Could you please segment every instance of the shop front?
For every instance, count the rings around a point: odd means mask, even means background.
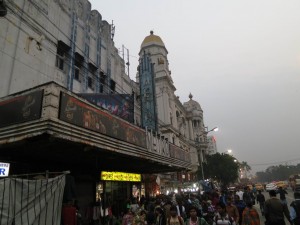
[[[168,147],[164,140],[156,138],[149,139],[145,130],[117,117],[70,92],[56,83],[52,82],[0,99],[0,157],[2,163],[10,163],[9,171],[10,175],[50,171],[70,171],[70,175],[74,178],[76,193],[73,198],[79,205],[82,215],[86,215],[87,209],[96,205],[98,201],[104,200],[104,204],[110,204],[112,210],[117,214],[122,212],[128,199],[134,197],[138,198],[147,194],[145,188],[147,184],[142,177],[146,174],[153,174],[183,170],[187,168],[192,168],[191,162],[182,157],[182,154],[173,153]],[[162,148],[155,148],[152,146],[160,146],[156,143],[161,143]],[[109,213],[105,208],[103,214]],[[184,151],[180,149],[175,151]]]
[[[139,202],[143,194],[145,197],[145,192],[144,183],[142,183],[142,175],[140,174],[121,172],[117,172],[101,171],[100,181],[96,185],[96,202],[100,202],[103,208],[107,208],[107,213],[111,213],[119,217],[120,216],[125,213],[128,208],[131,204]]]

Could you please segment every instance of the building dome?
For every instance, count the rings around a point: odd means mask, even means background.
[[[146,37],[145,38],[142,43],[141,45],[141,49],[142,48],[152,45],[158,45],[164,47],[165,47],[165,46],[162,40],[159,36],[153,34],[153,31],[150,31],[150,35]]]
[[[189,101],[184,103],[183,105],[187,112],[191,112],[194,117],[202,117],[203,113],[203,111],[199,103],[198,102],[193,100],[192,97],[193,97],[191,93],[189,96],[190,100]]]

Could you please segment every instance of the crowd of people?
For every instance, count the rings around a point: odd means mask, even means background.
[[[300,207],[300,196],[295,195],[295,199],[299,201],[297,204],[293,202],[294,206],[289,210],[286,202],[284,190],[279,190],[280,199],[276,197],[277,191],[269,191],[270,198],[266,200],[261,191],[254,191],[249,189],[249,187],[235,191],[221,191],[221,193],[214,191],[206,192],[201,195],[191,194],[183,194],[161,195],[151,199],[141,198],[139,202],[135,200],[131,203],[127,204],[127,211],[123,216],[122,221],[122,225],[261,225],[258,210],[261,209],[261,215],[265,217],[265,225],[285,225],[284,215],[291,224],[299,225],[298,216]],[[257,203],[260,209],[253,207]]]

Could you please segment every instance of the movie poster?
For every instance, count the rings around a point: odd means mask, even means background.
[[[107,110],[114,115],[115,115],[131,123],[134,123],[134,102],[133,95],[125,94],[105,94],[93,93],[89,94],[84,93],[86,94],[77,94],[92,103],[102,108]]]

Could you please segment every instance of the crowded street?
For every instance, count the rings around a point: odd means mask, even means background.
[[[0,0],[0,225],[290,225],[300,225],[300,157],[299,152],[300,78],[300,0],[209,1],[205,0],[155,0],[151,1],[129,0]]]
[[[294,192],[290,189],[292,188],[287,188],[287,190],[286,190],[288,194],[287,196],[286,194],[286,197],[288,208],[290,208],[290,205],[293,200],[294,200],[294,195],[293,197]],[[255,203],[254,207],[257,211],[259,213],[260,219],[261,224],[264,224],[265,220],[265,218],[266,217],[262,216],[261,211],[259,205],[259,203],[258,205],[256,201],[256,205]],[[269,193],[266,191],[265,191],[261,193],[265,194],[264,195],[266,200],[270,198]],[[287,224],[289,224],[288,220],[285,218],[286,225]]]

